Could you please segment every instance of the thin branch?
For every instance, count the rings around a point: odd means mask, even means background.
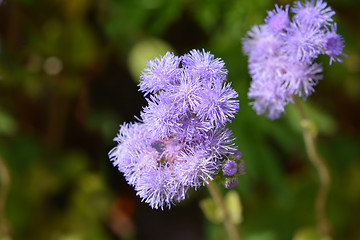
[[[295,105],[299,112],[302,119],[301,122],[306,150],[309,158],[311,162],[317,170],[319,178],[319,187],[315,202],[315,209],[316,221],[318,230],[322,236],[330,236],[330,231],[326,216],[326,204],[330,186],[330,175],[328,167],[325,161],[319,154],[317,150],[315,141],[316,135],[310,121],[308,119],[304,110],[302,106],[296,98],[295,101]]]
[[[210,182],[207,186],[212,197],[218,206],[222,211],[224,215],[224,223],[229,236],[229,240],[240,240],[240,238],[238,230],[236,225],[232,220],[230,216],[229,211],[226,206],[223,198],[215,182]]]
[[[9,235],[9,230],[6,219],[5,214],[5,208],[7,196],[8,191],[10,183],[10,175],[7,167],[5,163],[2,158],[1,156],[0,159],[0,237]]]

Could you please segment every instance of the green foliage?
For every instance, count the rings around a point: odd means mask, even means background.
[[[221,223],[223,220],[223,212],[221,211],[220,210],[217,205],[213,198],[204,198],[206,199],[202,199],[199,204],[206,218],[211,221],[215,223]]]
[[[153,39],[145,39],[140,42],[136,43],[131,50],[128,57],[128,67],[131,74],[135,82],[138,83],[141,71],[145,68],[148,60],[150,59],[154,59],[155,57],[159,58],[159,57],[164,55],[167,51],[174,52],[170,45],[160,39],[156,39],[152,38]]]
[[[226,208],[229,209],[229,212],[231,220],[236,224],[237,224],[241,223],[242,219],[242,206],[240,200],[239,194],[235,191],[231,190],[226,193],[226,194],[224,198]],[[224,221],[224,213],[221,209],[216,203],[213,198],[205,198],[200,201],[199,205],[207,219],[215,223],[220,223]]]
[[[293,240],[331,240],[331,238],[327,237],[320,237],[316,229],[312,227],[307,227],[309,228],[303,228],[298,230],[295,234],[293,238]]]
[[[5,112],[0,109],[0,134],[7,135],[13,135],[16,131],[17,127],[16,122],[9,114]]]
[[[92,239],[145,239],[150,233],[159,232],[157,239],[193,238],[222,239],[225,233],[224,227],[217,223],[222,221],[221,214],[212,199],[207,199],[203,191],[192,191],[188,200],[168,211],[150,211],[147,205],[140,202],[132,189],[108,159],[108,151],[117,143],[111,142],[117,133],[119,124],[133,121],[146,102],[137,91],[138,79],[146,61],[169,50],[182,54],[193,48],[203,48],[224,60],[229,71],[228,78],[239,93],[240,112],[230,125],[246,165],[246,174],[240,177],[238,186],[234,190],[225,192],[227,204],[235,221],[239,222],[244,240],[284,240],[319,239],[315,230],[313,207],[318,181],[316,173],[307,158],[299,124],[300,118],[294,106],[289,104],[283,117],[274,121],[255,115],[246,96],[250,80],[247,70],[247,60],[241,52],[241,39],[254,24],[261,24],[268,10],[272,10],[274,2],[267,0],[207,0],[201,1],[167,0],[54,0],[44,1],[24,0],[0,2],[1,19],[0,32],[0,158],[5,164],[1,172],[9,172],[9,181],[0,182],[0,199],[5,196],[4,214],[0,212],[0,240],[19,239],[59,239],[63,240]],[[358,26],[359,2],[352,0],[328,2],[337,13],[338,31],[344,36],[346,44],[345,51],[349,56],[342,64],[334,63],[328,67],[328,59],[323,57],[324,78],[315,89],[315,93],[302,103],[316,129],[318,148],[330,167],[333,180],[326,212],[332,227],[333,239],[359,239],[360,163],[359,115],[360,91],[359,75],[360,49]],[[198,199],[208,221],[204,220],[197,203]],[[195,230],[191,221],[198,223]],[[291,3],[284,0],[278,4]],[[170,216],[172,221],[163,220]]]

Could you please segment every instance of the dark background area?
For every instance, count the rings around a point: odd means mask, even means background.
[[[204,49],[224,60],[229,71],[228,78],[239,93],[240,112],[230,125],[246,164],[246,175],[242,176],[235,190],[240,194],[244,218],[240,226],[244,240],[273,240],[304,239],[315,232],[313,204],[318,185],[317,173],[307,159],[299,123],[300,118],[293,105],[288,105],[285,116],[273,121],[257,115],[251,108],[247,96],[250,78],[247,72],[247,60],[241,50],[241,39],[254,24],[262,24],[268,10],[274,9],[274,3],[286,4],[292,1],[246,0],[206,0],[202,1],[176,0],[3,0],[0,6],[0,239],[72,240],[91,239],[223,239],[226,233],[222,225],[213,223],[205,218],[199,207],[199,201],[209,196],[205,188],[190,194],[188,199],[169,210],[153,210],[146,204],[142,203],[133,190],[109,160],[107,154],[117,144],[112,141],[123,121],[132,122],[146,104],[144,96],[136,90],[139,76],[147,61],[169,50],[181,55],[193,49]],[[359,2],[354,0],[332,1],[327,2],[336,11],[335,20],[346,44],[344,51],[348,56],[343,63],[328,65],[329,59],[323,56],[318,60],[324,64],[324,77],[304,104],[309,117],[316,122],[319,128],[318,143],[319,151],[327,161],[331,171],[332,183],[327,206],[327,213],[334,239],[360,239],[360,229],[358,225],[360,218],[360,78],[360,33]]]

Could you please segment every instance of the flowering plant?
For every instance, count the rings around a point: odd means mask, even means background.
[[[243,40],[243,51],[248,57],[248,64],[249,72],[252,78],[248,97],[255,100],[251,104],[258,114],[264,114],[271,119],[279,118],[285,107],[289,102],[294,102],[301,116],[300,126],[302,127],[306,150],[309,158],[318,172],[319,178],[319,189],[315,201],[315,213],[318,231],[322,237],[330,237],[330,230],[325,213],[326,200],[330,187],[330,172],[325,161],[317,151],[315,140],[317,130],[312,121],[308,119],[300,103],[292,97],[296,95],[305,99],[314,92],[314,87],[322,77],[322,65],[313,61],[321,54],[327,54],[330,58],[330,65],[334,62],[342,62],[340,56],[347,56],[343,53],[344,43],[343,37],[336,33],[337,27],[332,18],[335,13],[327,3],[320,0],[313,0],[304,2],[296,1],[292,7],[275,5],[275,10],[269,11],[264,24],[254,26]],[[289,9],[293,16],[290,20]]]
[[[347,56],[343,54],[344,42],[342,36],[336,33],[337,25],[333,21],[332,16],[336,13],[326,3],[321,0],[304,2],[296,1],[292,7],[288,5],[284,6],[275,5],[275,10],[269,11],[265,20],[265,24],[253,26],[246,36],[243,40],[243,52],[249,57],[248,62],[249,72],[252,78],[250,89],[247,96],[255,101],[251,103],[257,114],[266,114],[267,118],[274,119],[279,118],[284,109],[285,105],[293,101],[293,95],[297,95],[305,99],[314,92],[314,87],[322,77],[322,65],[313,61],[321,54],[327,54],[330,58],[330,66],[334,61],[342,62],[339,56]],[[291,21],[289,11],[294,14]]]
[[[221,170],[224,164],[223,177],[226,187],[230,188],[236,185],[237,180],[235,175],[243,173],[243,165],[239,161],[241,155],[234,144],[231,131],[225,126],[235,115],[239,108],[238,94],[226,80],[227,71],[222,60],[205,51],[192,50],[187,54],[179,57],[169,52],[163,56],[149,61],[141,76],[140,89],[147,97],[148,105],[141,111],[139,122],[129,124],[125,123],[120,128],[119,135],[114,139],[119,144],[108,153],[112,162],[124,175],[129,184],[135,187],[138,195],[154,209],[168,207],[184,199],[189,188],[194,188],[195,190],[213,180],[215,175],[222,175]],[[240,164],[240,171],[238,171],[238,164]]]

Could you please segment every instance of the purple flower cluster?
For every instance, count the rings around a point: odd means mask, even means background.
[[[242,155],[242,153],[237,150],[235,150],[230,156],[230,157],[223,165],[223,169],[222,167],[223,173],[224,178],[225,176],[225,188],[229,189],[234,187],[238,184],[238,180],[236,176],[245,174],[245,164],[243,160],[240,160]]]
[[[142,72],[139,86],[141,91],[147,96],[148,106],[143,109],[140,122],[130,124],[126,123],[121,126],[119,133],[114,140],[119,144],[109,152],[110,159],[124,175],[128,183],[134,187],[140,197],[154,209],[169,207],[173,204],[184,199],[189,188],[197,189],[212,180],[214,176],[220,172],[222,160],[236,151],[231,131],[225,126],[235,115],[239,108],[238,94],[226,80],[227,72],[223,61],[204,51],[193,50],[186,54],[179,57],[169,52],[159,58],[148,61],[147,67]]]
[[[223,167],[223,171],[224,175],[231,176],[233,176],[237,171],[238,166],[236,162],[232,160],[228,160],[224,165]]]
[[[330,66],[334,61],[343,62],[338,56],[347,56],[343,54],[344,42],[342,36],[336,33],[336,23],[332,24],[333,20],[332,17],[335,13],[328,4],[320,0],[313,0],[304,2],[296,1],[292,7],[288,5],[284,6],[275,5],[275,10],[269,11],[264,24],[254,26],[243,40],[243,52],[248,56],[249,68],[249,72],[252,78],[250,89],[247,96],[255,101],[251,103],[257,114],[266,114],[268,118],[275,119],[279,117],[284,110],[285,105],[293,101],[293,95],[297,95],[305,99],[314,92],[314,87],[322,77],[322,65],[313,62],[320,54],[327,54],[330,58]],[[291,22],[289,11],[293,14]]]

